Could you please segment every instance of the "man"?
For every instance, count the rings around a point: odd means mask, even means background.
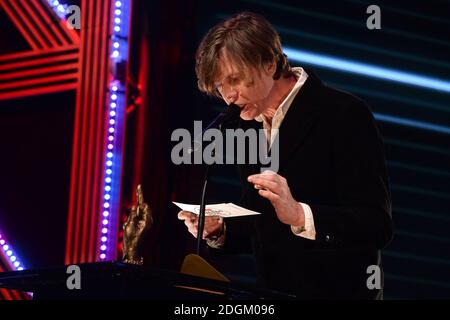
[[[382,298],[382,289],[367,285],[371,273],[366,273],[370,265],[381,267],[380,250],[388,244],[392,237],[391,205],[390,192],[382,141],[371,112],[365,103],[353,95],[327,87],[309,69],[291,68],[282,50],[278,34],[264,18],[252,13],[241,13],[213,27],[202,40],[196,55],[196,71],[200,90],[223,99],[228,105],[235,104],[241,108],[239,128],[265,128],[269,146],[273,141],[278,128],[279,150],[279,169],[277,173],[261,173],[258,165],[240,165],[243,188],[242,206],[262,214],[246,218],[222,219],[207,217],[203,236],[211,246],[232,252],[250,250],[256,257],[258,281],[268,288],[296,294],[300,298]],[[182,210],[177,216],[185,222],[190,233],[197,237],[197,216]]]

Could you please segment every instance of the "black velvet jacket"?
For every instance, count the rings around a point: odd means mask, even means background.
[[[380,298],[383,290],[369,290],[366,283],[369,276],[366,269],[371,265],[381,266],[380,250],[390,242],[393,232],[391,216],[391,198],[385,160],[383,142],[370,109],[363,101],[353,95],[325,86],[311,70],[305,69],[309,76],[292,103],[279,129],[279,146],[280,164],[278,173],[286,178],[292,194],[297,201],[308,204],[312,210],[316,232],[316,241],[310,240],[294,235],[289,226],[280,222],[270,202],[261,196],[246,179],[251,174],[260,173],[260,165],[239,165],[243,188],[242,206],[263,213],[258,216],[227,219],[225,251],[252,251],[256,257],[258,278],[261,284],[269,288],[296,294],[300,298]],[[242,128],[262,128],[262,124],[256,121],[238,120],[238,126]]]

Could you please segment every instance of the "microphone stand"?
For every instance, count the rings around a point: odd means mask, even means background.
[[[197,255],[200,256],[204,228],[205,220],[206,193],[208,181],[210,173],[210,168],[214,163],[207,165],[203,182],[200,204],[199,220],[197,234]],[[239,108],[236,106],[232,106],[231,112],[224,112],[220,114],[213,121],[213,123],[208,126],[204,131],[214,126],[212,125],[221,122],[219,128],[223,135],[224,132],[222,131],[224,123],[238,116],[240,112]],[[212,150],[212,157],[215,158],[215,147]],[[215,144],[215,139],[213,143]]]
[[[209,163],[206,168],[205,176],[204,177],[202,191],[200,203],[199,221],[198,225],[197,240],[197,252],[196,250],[197,255],[201,256],[200,251],[201,251],[202,237],[204,229],[205,219],[205,209],[206,193],[209,176],[210,170],[209,170],[211,165]]]

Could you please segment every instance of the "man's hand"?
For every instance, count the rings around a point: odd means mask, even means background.
[[[304,226],[305,222],[305,217],[303,209],[299,202],[296,201],[292,196],[286,179],[283,177],[271,171],[266,171],[262,173],[249,176],[248,181],[254,184],[254,187],[259,190],[258,193],[263,197],[269,200],[272,204],[280,221],[286,224],[294,226]]]
[[[224,223],[222,218],[215,216],[205,216],[205,222],[203,234],[203,239],[211,239],[218,236],[222,233]],[[198,228],[198,215],[191,212],[185,211],[180,211],[178,214],[178,219],[183,220],[189,231],[195,238],[197,238]]]

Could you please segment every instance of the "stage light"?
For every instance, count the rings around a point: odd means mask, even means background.
[[[438,132],[446,134],[450,134],[450,127],[442,126],[425,122],[394,116],[388,115],[386,114],[374,113],[374,118],[380,121],[392,123],[404,126],[414,127],[415,128]]]
[[[20,260],[10,244],[8,243],[4,233],[0,232],[0,253],[4,258],[3,260],[6,262],[11,270],[20,270],[18,269],[21,264]],[[23,271],[23,267],[22,265],[22,269]]]
[[[307,63],[324,67],[362,75],[401,83],[450,93],[450,81],[430,77],[409,72],[392,69],[364,63],[336,57],[285,47],[283,51],[288,55],[288,58],[295,61]]]
[[[105,146],[105,171],[103,199],[108,201],[109,206],[107,211],[101,210],[101,241],[99,241],[99,256],[101,260],[116,260],[116,247],[112,246],[105,246],[105,242],[117,243],[117,225],[121,211],[121,205],[119,204],[121,188],[120,177],[123,159],[122,152],[122,144],[124,133],[124,124],[126,117],[126,99],[127,78],[126,73],[120,72],[121,68],[112,68],[112,77],[109,88],[109,109],[107,114],[108,128],[107,142]],[[128,34],[130,19],[130,12],[131,0],[112,0],[113,7],[114,5],[112,32],[110,36],[110,53],[109,51],[110,62],[113,66],[126,65],[128,58],[128,49],[129,39]]]

